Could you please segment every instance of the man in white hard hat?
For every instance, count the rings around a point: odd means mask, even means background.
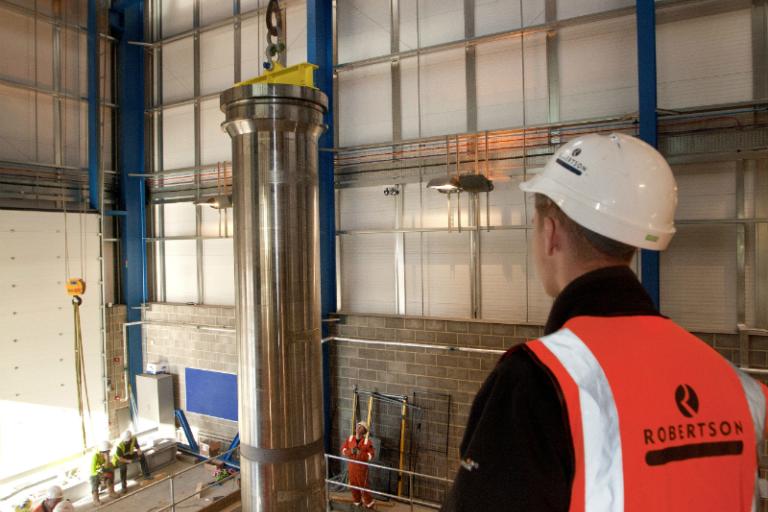
[[[349,436],[342,447],[342,455],[350,459],[366,462],[370,462],[375,456],[373,445],[368,435],[368,427],[367,423],[363,421],[359,421],[356,425],[355,433]],[[367,488],[368,466],[351,462],[348,464],[349,480],[350,485],[360,488]],[[354,502],[355,506],[363,505],[367,508],[371,509],[375,507],[375,502],[370,493],[359,489],[350,489]]]
[[[118,496],[114,493],[114,467],[111,462],[110,457],[111,444],[107,440],[99,442],[97,449],[92,458],[90,479],[93,503],[97,505],[101,503],[99,495],[99,490],[102,483],[106,484],[109,490],[109,495],[112,497]]]
[[[139,461],[142,473],[145,479],[150,479],[150,473],[146,459],[138,443],[137,439],[130,430],[125,430],[122,435],[120,441],[115,448],[115,452],[112,459],[112,464],[119,469],[122,487],[121,491],[122,495],[127,493],[127,467],[129,463],[137,460]]]
[[[56,506],[58,504],[63,500],[63,493],[61,487],[57,485],[53,485],[47,490],[45,499],[38,505],[32,508],[32,512],[52,512]]]
[[[475,398],[460,449],[461,464],[443,511],[611,511],[636,510],[671,511],[689,510],[750,511],[757,505],[757,456],[766,425],[766,388],[735,368],[707,345],[660,314],[629,266],[637,248],[665,250],[673,235],[677,188],[670,166],[655,149],[636,138],[621,134],[581,136],[560,147],[539,175],[521,185],[522,190],[536,195],[532,248],[538,274],[546,292],[555,299],[542,338],[510,349],[499,361]]]

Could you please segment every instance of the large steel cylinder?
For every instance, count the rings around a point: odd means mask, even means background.
[[[320,292],[319,277],[318,164],[318,139],[323,129],[323,114],[327,109],[327,97],[319,90],[289,85],[255,84],[231,88],[221,94],[220,105],[227,118],[222,125],[232,138],[234,231],[234,256],[236,299],[236,332],[239,355],[238,380],[242,510],[246,512],[265,511],[325,511]]]

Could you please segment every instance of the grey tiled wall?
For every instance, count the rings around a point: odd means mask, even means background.
[[[160,361],[168,363],[174,382],[174,394],[177,408],[184,410],[191,427],[199,429],[201,437],[218,439],[226,442],[232,439],[237,432],[237,422],[230,421],[186,411],[185,371],[187,367],[237,374],[237,351],[234,332],[214,332],[197,329],[193,326],[203,325],[217,327],[234,328],[234,307],[161,304],[153,303],[144,310],[143,319],[148,321],[165,322],[180,325],[145,325],[143,331],[144,362]]]

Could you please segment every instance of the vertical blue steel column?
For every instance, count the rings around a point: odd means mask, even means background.
[[[333,120],[333,11],[332,0],[307,0],[307,24],[308,40],[307,53],[308,61],[319,66],[316,76],[316,86],[328,96],[328,110],[325,116],[325,122],[328,128],[319,140],[319,148],[333,148]],[[319,193],[320,239],[321,305],[323,319],[336,310],[335,205],[333,154],[327,151],[321,151],[319,155]],[[323,346],[324,437],[326,453],[330,451],[331,435],[331,398],[329,346],[326,342]],[[328,335],[328,322],[323,323],[323,338]]]
[[[97,17],[97,0],[88,0],[87,9],[87,74],[88,96],[88,161],[89,183],[89,205],[91,209],[98,210],[100,205],[100,192],[99,171],[100,149],[99,111],[100,107],[99,72],[99,41]]]
[[[143,42],[144,4],[143,0],[122,0],[113,5],[110,14],[110,23],[118,40],[118,98],[119,114],[118,137],[118,168],[120,183],[120,202],[126,216],[120,216],[121,247],[122,298],[127,307],[127,322],[141,320],[141,306],[147,299],[145,229],[145,185],[142,178],[129,176],[133,173],[143,173],[145,165],[144,128],[145,95],[144,72],[144,47],[129,42]],[[129,329],[128,339],[129,361],[127,361],[132,388],[135,394],[135,378],[142,370],[142,339],[140,327]]]
[[[637,0],[636,7],[638,71],[639,109],[639,135],[642,140],[655,147],[657,146],[657,81],[656,58],[655,13],[655,0]],[[660,306],[660,282],[659,275],[660,259],[658,251],[641,250],[641,271],[642,283],[656,305]]]

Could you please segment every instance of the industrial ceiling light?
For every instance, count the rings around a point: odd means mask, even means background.
[[[479,174],[466,174],[459,177],[458,182],[459,187],[462,191],[475,193],[488,192],[492,191],[494,188],[493,182],[483,175]]]
[[[197,202],[196,204],[203,205],[207,205],[214,209],[224,209],[232,207],[232,199],[231,195],[217,195],[219,196],[214,196],[202,201]]]
[[[436,190],[442,193],[447,193],[456,192],[460,190],[459,182],[459,178],[455,176],[444,176],[442,177],[434,178],[429,181],[427,185],[427,188]]]

